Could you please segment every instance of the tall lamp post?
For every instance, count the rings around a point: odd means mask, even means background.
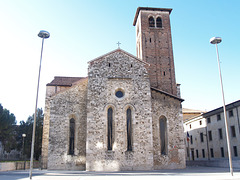
[[[217,57],[218,63],[219,72],[221,85],[222,94],[223,106],[225,122],[226,135],[227,141],[228,152],[229,162],[230,172],[233,177],[232,159],[231,152],[231,150],[229,134],[227,118],[226,111],[225,102],[223,86],[222,79],[220,64],[219,57],[218,49],[217,44],[218,44],[223,40],[219,37],[214,37],[210,39],[210,43],[213,44],[217,45],[216,46]]]
[[[22,134],[23,141],[22,139],[23,143],[22,148],[22,158],[24,158],[24,139],[26,136],[26,134]]]
[[[44,39],[46,39],[50,37],[50,33],[46,31],[42,30],[41,30],[38,35],[41,39],[42,37],[42,44],[40,60],[39,70],[38,81],[37,87],[36,102],[35,109],[34,120],[33,129],[32,138],[31,151],[30,168],[30,172],[29,176],[31,180],[32,178],[33,163],[34,149],[35,138],[36,124],[37,109],[38,99],[38,94],[39,88],[40,76],[41,68],[42,56],[44,41]]]
[[[25,162],[26,164],[24,153],[24,139],[26,136],[26,134],[22,134],[23,142],[22,153],[22,157],[24,161],[24,171],[25,169]]]

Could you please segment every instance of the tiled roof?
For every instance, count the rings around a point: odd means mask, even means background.
[[[67,77],[55,76],[53,81],[47,84],[47,86],[69,86],[69,87],[71,86],[76,82],[82,79],[84,79],[87,77]]]

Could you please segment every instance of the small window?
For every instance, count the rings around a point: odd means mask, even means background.
[[[191,124],[189,125],[190,129],[192,128]]]
[[[214,153],[213,148],[210,149],[211,157],[214,158]]]
[[[234,116],[233,111],[234,110],[230,110],[229,113],[229,117],[233,117]]]
[[[221,127],[219,130],[218,128],[219,135],[219,139],[223,139],[222,131]]]
[[[224,149],[225,148],[221,147],[221,157],[224,157]]]
[[[108,138],[107,136],[108,144],[108,150],[110,151],[112,150],[113,140],[113,109],[110,107],[107,112],[107,119],[108,125],[107,123],[108,133]]]
[[[211,121],[210,117],[208,118],[207,119],[207,123],[211,123]]]
[[[126,113],[127,121],[127,151],[132,151],[132,113],[131,108],[128,108]]]
[[[199,154],[197,149],[196,152],[196,157],[199,158]]]
[[[201,142],[204,142],[203,133],[200,133],[200,138]]]
[[[235,126],[231,126],[231,131],[232,137],[236,137],[236,135]]]
[[[206,150],[202,149],[202,157],[205,158],[205,151]]]
[[[221,115],[219,113],[217,116],[217,120],[220,121],[221,119]]]
[[[199,124],[202,125],[202,121],[199,121]]]
[[[122,98],[124,96],[124,92],[121,90],[117,90],[115,94],[117,96],[115,97]]]
[[[212,141],[212,131],[208,131],[209,142],[210,141]]]
[[[109,62],[108,66],[111,67],[111,64]]]
[[[165,116],[161,116],[159,122],[160,139],[161,149],[161,155],[166,155],[167,153],[167,145],[168,147],[167,140],[167,120]]]
[[[238,157],[237,146],[233,146],[234,156],[237,157]]]
[[[149,17],[149,27],[155,27],[154,17],[153,19],[153,17]]]
[[[191,134],[190,139],[191,144],[193,144],[193,138]]]
[[[72,117],[72,119],[70,119],[70,123],[69,130],[70,130],[69,135],[69,153],[70,155],[74,155],[74,145],[75,131],[75,121]]]
[[[156,21],[156,23],[158,28],[162,28],[162,20],[159,16]]]

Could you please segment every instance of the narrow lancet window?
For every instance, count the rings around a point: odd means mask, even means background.
[[[160,137],[161,153],[162,155],[166,155],[167,153],[167,145],[168,147],[167,142],[167,121],[166,117],[162,116],[161,116],[159,121],[160,127]]]
[[[162,20],[159,16],[156,21],[156,24],[158,28],[162,28]]]
[[[155,27],[154,17],[153,19],[153,17],[149,17],[149,27]]]
[[[108,110],[108,114],[107,118],[108,122],[108,137],[107,135],[108,141],[108,150],[112,150],[113,138],[113,132],[112,134],[113,130],[113,109],[110,107]]]
[[[127,115],[126,113],[127,119],[127,151],[132,151],[132,112],[130,108],[127,109]]]
[[[70,155],[74,155],[74,144],[75,130],[75,121],[72,117],[72,119],[70,119],[70,127],[69,142],[69,153]]]

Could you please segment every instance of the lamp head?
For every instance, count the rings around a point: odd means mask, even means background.
[[[219,44],[222,40],[222,38],[220,37],[213,37],[210,39],[210,43],[213,44]]]
[[[50,33],[44,30],[41,30],[38,35],[40,38],[45,38],[45,39],[50,37]]]
[[[23,139],[25,136],[26,138],[26,134],[22,134]]]

